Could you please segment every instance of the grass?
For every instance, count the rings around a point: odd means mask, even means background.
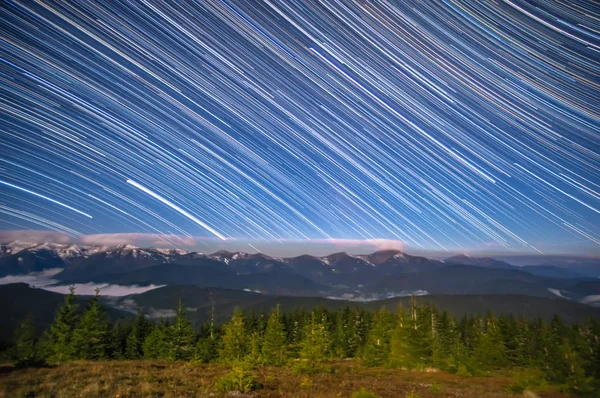
[[[231,368],[223,365],[192,365],[182,362],[174,363],[155,361],[140,361],[90,362],[78,361],[53,367],[18,369],[11,366],[0,367],[0,397],[12,398],[27,397],[108,397],[115,398],[138,397],[230,397],[227,392],[220,391],[219,381],[231,372]],[[362,390],[384,398],[412,396],[429,397],[452,397],[473,398],[478,397],[501,398],[516,397],[506,388],[514,383],[513,379],[504,375],[493,377],[464,377],[443,372],[432,373],[404,371],[380,368],[363,368],[353,361],[329,362],[333,372],[309,375],[297,374],[292,368],[258,367],[253,372],[261,388],[245,396],[260,397],[289,397],[308,398],[351,397]],[[537,395],[543,398],[559,398],[567,396],[553,390],[547,389]]]

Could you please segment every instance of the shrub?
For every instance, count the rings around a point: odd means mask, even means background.
[[[414,388],[410,390],[412,391],[406,395],[405,398],[421,398],[421,396],[417,393],[415,392]]]
[[[305,377],[301,380],[300,384],[300,388],[307,389],[309,389],[313,387],[313,382],[309,377]]]
[[[235,362],[232,366],[232,370],[225,376],[219,379],[216,384],[216,389],[222,392],[238,391],[244,394],[247,394],[260,388],[260,384],[256,380],[256,378],[252,371],[252,366],[245,362]]]
[[[472,374],[467,368],[464,364],[460,364],[456,373],[457,375],[465,377],[471,377],[472,375]]]
[[[317,364],[303,361],[297,363],[294,367],[294,373],[299,374],[313,375],[316,374],[326,374],[333,373],[333,369],[329,366],[322,364]]]
[[[376,394],[370,390],[365,388],[362,388],[362,389],[352,394],[352,398],[382,398],[381,396]]]
[[[526,390],[537,390],[548,385],[544,377],[544,373],[538,369],[520,369],[518,373],[513,377],[514,383],[511,384],[505,387],[505,391],[514,394],[522,394]]]
[[[443,393],[444,391],[444,389],[440,386],[436,384],[432,384],[434,385],[431,385],[430,390],[433,393]]]

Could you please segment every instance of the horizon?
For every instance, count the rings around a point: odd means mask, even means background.
[[[306,255],[318,257],[325,257],[333,254],[342,253],[353,255],[367,255],[377,252],[390,250],[404,253],[413,256],[442,260],[456,256],[463,255],[480,258],[490,258],[516,265],[537,265],[559,259],[573,258],[600,259],[600,253],[551,253],[543,254],[527,252],[515,252],[479,249],[468,251],[458,249],[453,251],[431,251],[410,247],[401,242],[386,240],[350,240],[344,239],[293,241],[249,241],[245,239],[230,239],[223,241],[210,238],[202,238],[198,241],[188,237],[184,244],[174,245],[173,239],[160,239],[156,236],[149,237],[145,234],[104,234],[98,239],[94,241],[94,236],[84,237],[78,239],[52,231],[0,231],[0,244],[7,244],[17,242],[26,245],[30,244],[40,245],[45,243],[61,245],[76,245],[86,247],[114,247],[128,245],[134,246],[138,248],[175,249],[207,255],[212,255],[220,251],[233,253],[262,254],[275,258],[295,257]],[[144,239],[140,239],[141,235],[145,235]],[[259,251],[259,247],[267,248]]]

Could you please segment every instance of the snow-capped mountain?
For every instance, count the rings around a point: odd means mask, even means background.
[[[389,294],[394,292],[423,290],[435,294],[525,294],[543,296],[555,296],[557,292],[571,300],[600,294],[597,280],[574,279],[579,275],[563,275],[565,270],[558,268],[519,267],[491,259],[457,256],[442,261],[411,255],[395,250],[380,251],[365,255],[354,255],[342,252],[320,257],[306,255],[284,258],[276,258],[260,253],[218,251],[213,255],[168,248],[144,248],[131,245],[105,246],[86,246],[73,244],[37,243],[15,241],[0,246],[0,278],[10,275],[23,275],[42,272],[49,269],[63,269],[60,273],[52,277],[63,284],[96,282],[129,285],[190,285],[236,289],[250,289],[272,294],[311,295],[368,294]]]

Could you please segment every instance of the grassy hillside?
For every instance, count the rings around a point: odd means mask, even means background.
[[[183,362],[133,361],[113,362],[74,362],[50,368],[15,369],[6,366],[0,373],[0,397],[120,397],[216,397],[251,396],[218,391],[215,387],[216,380],[226,374],[229,369],[221,365],[206,365],[194,366]],[[351,397],[354,393],[365,387],[382,398],[393,398],[418,397],[506,398],[516,396],[506,391],[516,382],[510,375],[499,375],[487,377],[465,377],[443,372],[413,372],[379,368],[367,368],[359,366],[356,361],[340,361],[332,364],[334,373],[311,375],[297,375],[289,368],[258,367],[255,373],[262,388],[252,393],[252,397],[288,397],[309,398]],[[556,398],[567,397],[548,386],[530,397]]]

